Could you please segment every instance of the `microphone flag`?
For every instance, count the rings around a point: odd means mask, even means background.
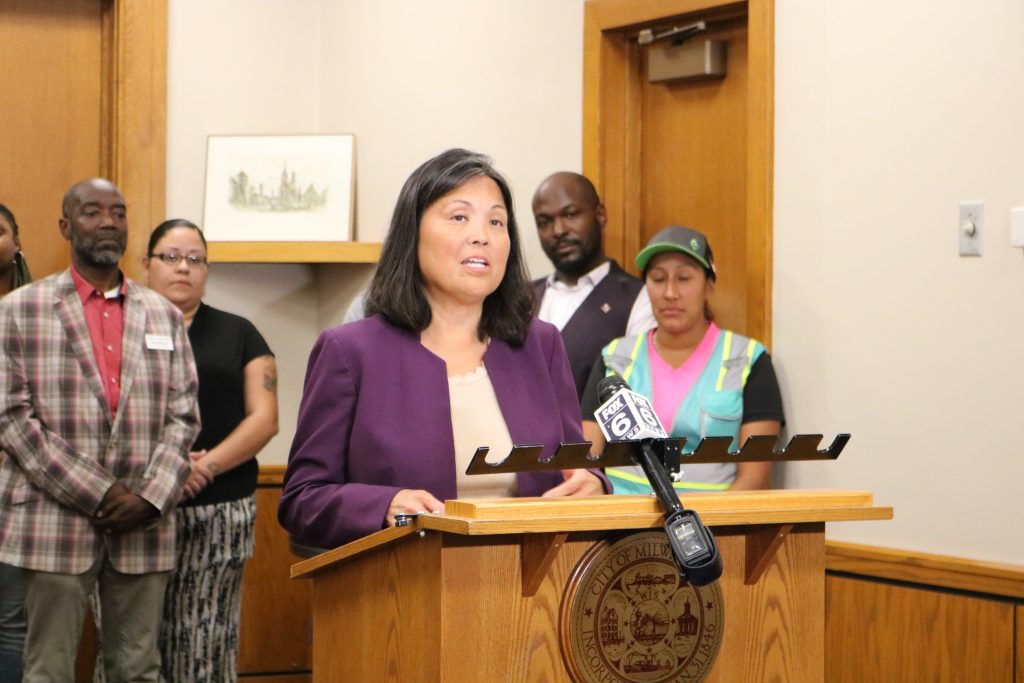
[[[613,376],[604,379],[599,387],[600,397],[605,400],[594,413],[600,428],[608,442],[649,438],[667,438],[668,435],[662,426],[650,402],[646,397],[631,390],[620,377]],[[605,399],[609,389],[615,392]]]

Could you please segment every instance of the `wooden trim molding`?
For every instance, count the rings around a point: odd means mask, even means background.
[[[941,555],[831,541],[826,543],[826,570],[871,577],[1013,598],[1024,598],[1024,566],[985,562]]]
[[[773,227],[774,91],[774,28],[775,0],[751,0],[747,3],[748,13],[748,63],[749,75],[747,137],[747,216],[748,231],[747,278],[747,330],[757,330],[761,342],[771,349],[772,338]]]
[[[150,230],[165,218],[166,186],[167,88],[167,0],[109,0],[104,4],[103,25],[103,87],[102,102],[104,126],[101,136],[101,173],[117,184],[124,193],[129,207],[129,231],[128,249],[121,265],[128,276],[137,280],[141,275],[141,263]]]
[[[283,481],[286,468],[286,465],[260,465],[257,483],[260,486],[270,487],[283,485]]]
[[[207,245],[211,262],[229,263],[344,263],[375,264],[379,258],[382,243],[346,242],[211,242]]]

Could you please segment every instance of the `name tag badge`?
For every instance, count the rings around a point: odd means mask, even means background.
[[[172,338],[168,335],[146,334],[145,339],[147,349],[154,350],[158,350],[173,351],[174,349]]]

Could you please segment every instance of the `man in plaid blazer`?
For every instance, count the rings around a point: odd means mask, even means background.
[[[190,471],[188,451],[199,430],[194,362],[180,311],[161,296],[125,278],[117,265],[127,243],[126,201],[111,182],[94,178],[74,185],[65,196],[60,230],[72,247],[72,268],[22,288],[0,300],[0,448],[9,456],[0,463],[0,561],[25,569],[27,630],[24,681],[73,681],[74,661],[89,595],[99,585],[107,681],[159,681],[159,658],[156,643],[166,581],[174,562],[174,509]]]

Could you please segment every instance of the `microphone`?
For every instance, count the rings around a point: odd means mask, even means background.
[[[612,375],[602,379],[598,386],[600,405],[595,414],[599,425],[608,442],[631,441],[639,445],[634,453],[665,513],[665,528],[677,567],[690,583],[699,586],[710,584],[721,577],[723,566],[713,535],[703,524],[696,512],[684,508],[673,486],[664,464],[654,449],[654,444],[668,437],[648,399],[632,390],[621,376]]]
[[[639,440],[646,438],[664,439],[668,437],[649,400],[645,397],[631,390],[623,378],[618,375],[612,375],[601,380],[598,385],[598,392],[601,405],[595,413],[599,426],[607,441]]]

